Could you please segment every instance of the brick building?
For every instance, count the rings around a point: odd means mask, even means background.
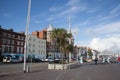
[[[23,32],[14,32],[13,29],[3,29],[0,25],[0,56],[1,54],[10,53],[22,53],[23,55],[24,51],[25,37],[25,33]]]
[[[32,32],[32,35],[36,36],[40,39],[45,39],[46,41],[47,37],[47,30],[45,29],[41,31]]]

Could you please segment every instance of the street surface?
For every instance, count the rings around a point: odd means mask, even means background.
[[[18,72],[9,74],[1,74],[0,76],[0,80],[120,80],[120,64],[116,63],[106,64],[100,64],[96,65],[93,63],[88,63],[78,64],[78,67],[72,68],[74,69],[66,70],[48,70],[47,67],[47,63],[44,64],[44,63],[34,63],[34,67],[35,65],[36,64],[37,67],[29,73]],[[1,68],[0,66],[0,70],[1,72]],[[12,66],[13,65],[9,66],[12,67]],[[2,69],[4,69],[3,66]],[[38,66],[39,64],[39,68]]]

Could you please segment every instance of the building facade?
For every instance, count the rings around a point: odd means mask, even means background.
[[[28,35],[28,45],[27,52],[28,54],[32,54],[37,55],[42,58],[46,58],[46,40],[38,38],[37,36],[32,35]]]
[[[60,51],[58,47],[57,46],[56,42],[52,40],[52,37],[51,39],[53,29],[54,29],[52,25],[50,24],[47,29],[47,50],[48,58],[50,55],[53,59],[53,56],[55,58],[60,57]]]
[[[76,45],[76,50],[78,58],[83,57],[85,59],[87,59],[87,55],[88,57],[87,52],[87,47],[77,46]]]
[[[0,25],[0,54],[2,54],[9,53],[7,54],[13,53],[17,53],[15,54],[19,53],[23,54],[24,52],[25,37],[25,33],[23,32],[14,32],[13,29],[3,29]]]
[[[47,40],[46,38],[47,44],[47,57],[51,56],[54,57],[54,53],[53,55],[54,52],[54,49],[53,42],[51,38],[53,28],[51,24],[50,24],[47,29]]]
[[[41,39],[45,39],[46,41],[47,37],[47,30],[45,29],[41,31],[32,32],[32,35],[36,36]]]

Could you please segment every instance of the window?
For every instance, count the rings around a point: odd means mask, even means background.
[[[14,44],[14,40],[11,40],[11,44]]]
[[[18,36],[18,39],[20,39],[20,36]]]
[[[6,37],[6,33],[3,33],[3,36]]]
[[[31,49],[29,49],[29,53],[31,53]]]
[[[34,43],[33,46],[34,47],[35,47]]]
[[[10,40],[7,40],[7,43],[10,44]]]
[[[34,48],[33,51],[34,52],[35,52]]]
[[[5,48],[5,52],[7,52],[7,54],[10,50],[9,51],[10,47],[10,46],[7,45]]]
[[[31,46],[31,44],[28,45]]]
[[[14,46],[11,46],[11,52],[14,52]]]
[[[22,41],[21,44],[22,47],[24,45]]]
[[[22,37],[22,40],[24,40],[24,37]]]
[[[23,51],[23,47],[21,47],[21,54]]]
[[[11,37],[11,34],[8,34],[8,37]]]
[[[18,40],[17,45],[20,45],[20,42]]]
[[[17,53],[19,53],[19,47],[17,47]]]
[[[35,42],[35,38],[33,41]]]
[[[12,38],[15,38],[15,35],[11,35]]]
[[[2,45],[2,53],[6,52],[5,51],[5,45]]]
[[[29,38],[29,40],[30,42],[32,38]]]
[[[6,43],[6,39],[2,39],[2,43]]]

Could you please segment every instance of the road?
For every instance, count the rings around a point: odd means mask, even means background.
[[[49,70],[47,69],[47,65],[45,64],[44,66],[40,66],[43,68],[39,68],[30,72],[31,73],[22,73],[24,72],[10,74],[2,75],[0,76],[0,80],[119,80],[120,78],[120,64],[115,63],[109,64],[99,64],[97,65],[85,63],[83,64],[79,64],[78,67],[68,70]]]

